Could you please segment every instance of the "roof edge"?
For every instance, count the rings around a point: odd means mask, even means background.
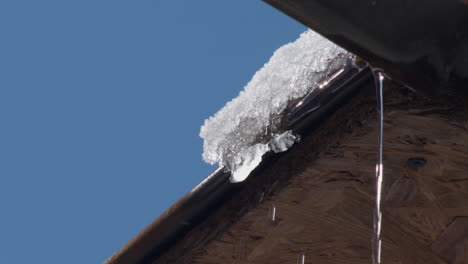
[[[150,263],[159,257],[179,240],[218,209],[223,203],[232,198],[234,194],[245,186],[245,182],[235,183],[230,182],[230,172],[220,167],[180,199],[107,260],[103,264],[137,264]],[[347,65],[356,71],[348,71],[328,82],[327,88],[321,90],[320,94],[313,99],[301,106],[304,113],[300,118],[289,124],[291,130],[296,134],[302,135],[308,133],[331,114],[337,110],[354,95],[361,86],[368,85],[373,73],[368,66],[362,68]],[[267,153],[258,168],[261,170],[285,153]],[[294,115],[298,112],[296,108]]]

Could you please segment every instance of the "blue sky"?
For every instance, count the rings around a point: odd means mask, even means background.
[[[306,28],[259,0],[225,1],[214,0],[194,1],[173,1],[147,0],[131,1],[1,0],[0,8],[0,263],[16,264],[23,263],[101,263],[213,170],[201,160],[202,142],[198,135],[202,122],[236,95],[278,47],[297,38]]]

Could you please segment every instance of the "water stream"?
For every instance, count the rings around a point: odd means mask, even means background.
[[[376,165],[376,200],[374,218],[374,228],[372,248],[372,256],[373,264],[381,264],[381,250],[382,246],[381,235],[382,222],[381,199],[382,190],[383,174],[383,120],[384,118],[383,113],[384,109],[383,100],[383,85],[384,77],[381,72],[375,71],[374,75],[376,82],[377,107],[378,109],[379,130],[378,137],[378,162]]]
[[[299,255],[298,259],[297,264],[305,264],[305,253],[303,252]]]

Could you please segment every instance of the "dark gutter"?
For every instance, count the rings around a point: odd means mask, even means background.
[[[196,187],[180,199],[153,222],[142,231],[126,245],[105,262],[105,264],[132,264],[149,263],[156,258],[166,250],[201,221],[202,221],[206,213],[220,206],[230,194],[240,188],[243,184],[230,184],[229,179],[230,173],[222,169],[218,169],[210,175]]]
[[[360,57],[367,61],[374,67],[383,69],[390,77],[427,95],[436,95],[453,94],[462,90],[465,94],[468,77],[468,0],[363,0],[355,1],[333,0],[263,0],[267,3]]]
[[[103,264],[148,264],[152,263],[180,240],[190,231],[207,218],[219,208],[236,193],[245,187],[246,182],[232,184],[229,180],[230,173],[219,168],[172,206]],[[323,90],[322,88],[319,93],[314,92],[304,98],[304,103],[299,107],[290,109],[290,113],[286,113],[288,127],[296,134],[303,135],[310,132],[332,113],[353,97],[359,89],[368,86],[372,86],[374,82],[369,67],[361,67],[354,66],[350,60],[344,69],[344,73],[331,79]],[[277,160],[283,153],[267,153],[263,158],[261,163],[257,170],[261,170]]]

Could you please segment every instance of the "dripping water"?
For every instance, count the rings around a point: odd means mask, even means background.
[[[382,244],[381,237],[382,217],[381,204],[382,184],[383,180],[383,117],[383,85],[384,75],[379,71],[374,72],[374,76],[376,83],[377,106],[378,110],[379,129],[378,138],[378,161],[376,165],[376,200],[374,218],[374,228],[372,248],[372,254],[373,264],[381,264],[381,248]]]
[[[300,264],[304,264],[305,262],[305,254],[303,251],[299,256],[297,263]]]
[[[276,220],[276,206],[273,205],[269,210],[269,217],[271,221],[271,222],[275,222]]]

